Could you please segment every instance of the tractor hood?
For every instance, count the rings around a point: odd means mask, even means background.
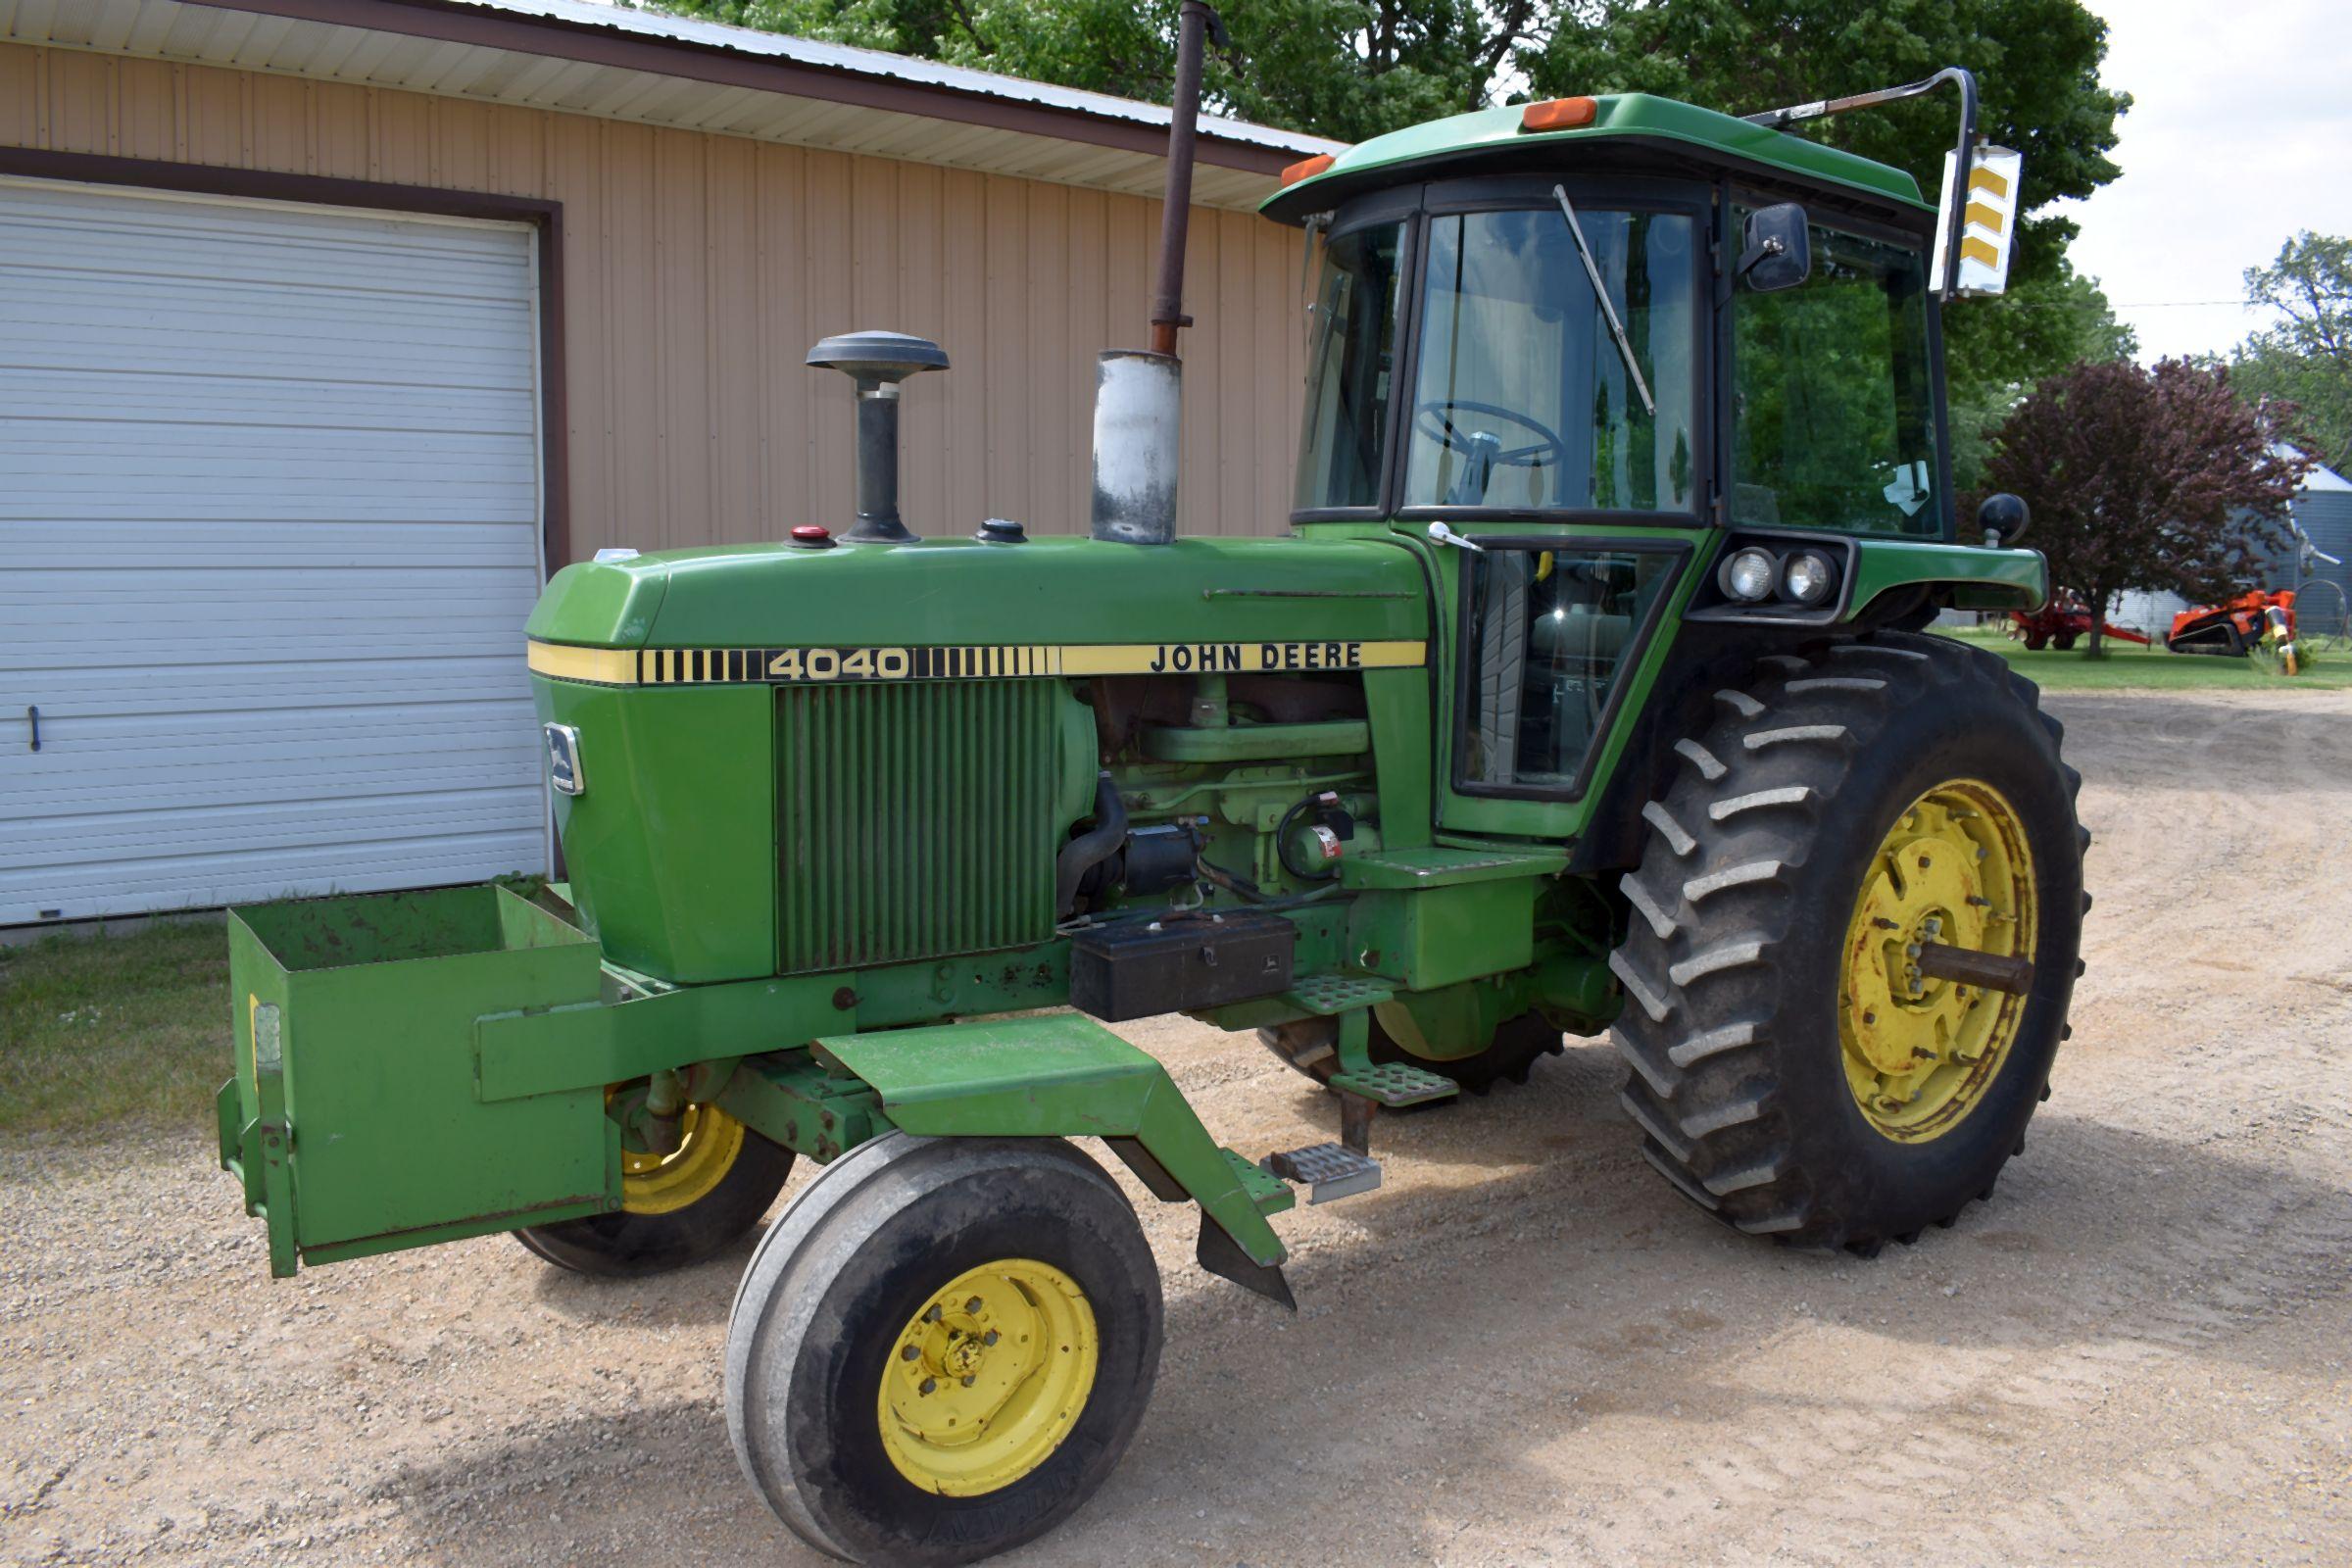
[[[695,549],[568,566],[552,578],[527,625],[532,640],[595,649],[755,648],[897,644],[906,646],[1142,644],[1422,640],[1427,634],[1426,591],[1420,565],[1405,547],[1373,540],[1190,538],[1154,548],[1059,536],[1013,544],[951,540],[813,549],[784,544]]]

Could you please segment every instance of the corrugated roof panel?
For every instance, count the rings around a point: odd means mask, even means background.
[[[126,52],[147,55],[158,53],[170,38],[176,19],[172,11],[138,0],[128,0],[129,7],[134,13],[134,22],[125,38],[118,46]]]
[[[1149,145],[1104,155],[1104,141],[1164,129],[1169,112],[1161,106],[833,44],[562,0],[449,0],[445,14],[509,19],[499,24],[545,35],[539,51],[417,33],[445,13],[387,2],[381,28],[316,20],[289,8],[297,0],[251,0],[258,10],[181,0],[0,0],[0,37],[83,48],[677,125],[850,150],[1123,190],[1157,184],[1141,172],[1158,162]],[[1247,209],[1271,191],[1273,163],[1337,149],[1336,143],[1207,115],[1200,122],[1202,153],[1195,198],[1205,204]],[[654,68],[565,57],[583,45],[582,28],[608,37],[661,41],[667,54],[646,54]],[[841,102],[832,92],[872,95],[864,83],[936,92],[939,113],[883,110]],[[710,60],[772,65],[783,87],[770,91],[711,66],[710,80],[695,76],[697,50]],[[1246,168],[1218,166],[1219,147],[1268,160]],[[987,122],[989,115],[1029,113],[1029,126],[1009,131]],[[1066,136],[1034,116],[1041,109],[1070,116]]]
[[[567,70],[576,69],[572,63],[548,58],[502,54],[494,67],[477,79],[473,90],[476,94],[511,103],[524,103],[562,76]]]
[[[976,94],[1071,110],[1079,113],[1158,127],[1166,127],[1171,114],[1166,106],[825,41],[576,0],[449,0],[454,8],[539,18],[578,25],[701,45],[734,54],[790,61],[886,80],[922,82]],[[1206,114],[1200,118],[1200,134],[1307,154],[1337,148],[1325,139]]]
[[[124,45],[138,22],[141,10],[136,0],[101,0],[93,9],[94,13],[89,28],[89,36],[92,47],[104,49],[120,49]]]
[[[264,19],[258,15],[234,12],[221,13],[220,23],[206,34],[200,47],[203,57],[211,63],[233,66],[246,41]]]

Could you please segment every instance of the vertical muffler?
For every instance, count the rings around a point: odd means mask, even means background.
[[[1181,428],[1181,362],[1175,355],[1137,350],[1107,350],[1100,354],[1095,413],[1091,533],[1095,539],[1144,545],[1165,545],[1175,539]]]
[[[1203,52],[1207,35],[1226,42],[1223,24],[1204,0],[1185,0],[1181,8],[1160,245],[1152,306],[1151,350],[1108,350],[1100,355],[1095,420],[1091,533],[1098,540],[1144,545],[1168,545],[1176,536],[1181,435],[1181,363],[1176,351],[1178,329],[1193,322],[1182,311],[1182,289]]]

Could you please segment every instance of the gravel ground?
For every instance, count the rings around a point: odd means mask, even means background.
[[[2056,698],[2093,831],[2088,964],[2051,1099],[1990,1202],[1872,1262],[1787,1252],[1723,1230],[1685,1204],[1642,1162],[1613,1102],[1620,1071],[1604,1042],[1544,1064],[1531,1087],[1382,1125],[1383,1191],[1283,1219],[1301,1314],[1293,1319],[1197,1269],[1186,1215],[1139,1198],[1169,1287],[1167,1347],[1155,1403],[1121,1470],[1069,1526],[1007,1561],[1031,1564],[1856,1562],[2352,1563],[2352,693]],[[596,1284],[547,1268],[503,1237],[332,1266],[277,1283],[201,1135],[19,1147],[0,1179],[0,1562],[573,1564],[735,1559],[811,1563],[739,1478],[723,1430],[717,1348],[743,1254],[647,1285]],[[1329,1136],[1323,1102],[1250,1042],[1179,1022],[1139,1027],[1224,1141],[1255,1152]]]

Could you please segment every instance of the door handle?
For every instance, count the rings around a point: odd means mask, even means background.
[[[36,706],[28,706],[26,710],[30,734],[30,750],[36,754],[41,748],[39,729],[39,711]]]

